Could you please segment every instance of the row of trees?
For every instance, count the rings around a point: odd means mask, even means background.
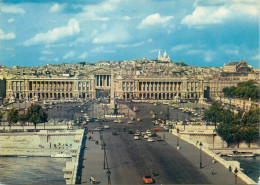
[[[259,88],[260,88],[255,81],[251,80],[248,80],[250,81],[238,83],[238,85],[237,87],[231,86],[233,87],[227,87],[223,89],[223,92],[225,96],[239,98],[249,99],[250,97],[253,100],[257,100],[259,99],[259,95],[260,93]]]
[[[230,144],[236,144],[239,148],[239,144],[243,141],[247,142],[249,147],[251,143],[256,141],[259,140],[259,128],[260,114],[260,110],[259,108],[245,112],[240,112],[237,114],[234,113],[229,110],[224,110],[220,102],[213,102],[210,108],[205,112],[204,119],[215,123],[219,123],[217,128],[216,129],[217,132],[220,137],[227,142],[229,148]]]
[[[48,117],[47,113],[46,113],[40,105],[36,104],[32,104],[27,110],[28,111],[24,114],[19,114],[19,112],[18,110],[13,108],[9,110],[8,111],[7,115],[7,119],[9,123],[10,128],[11,126],[19,121],[24,122],[32,122],[34,125],[34,131],[36,131],[36,125],[39,123],[44,123],[47,121]],[[3,113],[0,113],[0,115],[2,115],[0,118],[2,119]]]

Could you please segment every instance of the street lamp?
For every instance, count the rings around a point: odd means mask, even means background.
[[[107,169],[105,168],[106,166],[106,145],[104,141],[103,142],[104,156],[104,158],[103,169]]]
[[[235,175],[235,184],[237,184],[237,175],[238,171],[236,167],[234,171]]]
[[[177,149],[181,148],[179,146],[179,129],[177,127]]]
[[[202,149],[201,151],[202,147],[202,143],[200,141],[199,147],[200,145],[200,168],[202,168]]]

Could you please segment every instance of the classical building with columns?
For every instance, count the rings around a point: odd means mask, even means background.
[[[223,70],[220,68],[207,68],[191,66],[176,66],[173,62],[165,63],[159,63],[144,59],[139,60],[125,61],[101,61],[96,64],[83,63],[73,64],[48,65],[35,68],[18,67],[14,68],[2,68],[1,73],[6,82],[6,99],[26,100],[39,99],[45,100],[52,99],[92,99],[100,97],[110,97],[110,99],[132,99],[155,100],[171,100],[177,97],[183,100],[197,100],[202,97],[203,98],[218,97],[222,95],[222,89],[226,87],[236,86],[238,82],[247,81],[249,77],[254,79],[252,70],[247,73],[243,72],[243,76],[231,75],[228,74],[229,71],[224,71],[226,75],[222,75]],[[244,69],[247,63],[242,64]]]

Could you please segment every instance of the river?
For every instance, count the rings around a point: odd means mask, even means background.
[[[26,158],[14,157],[0,157],[0,184],[65,184],[65,179],[63,178],[64,174],[62,170],[65,166],[67,161],[72,159],[61,158],[39,157],[30,157]]]
[[[260,177],[260,156],[255,156],[257,157],[222,157],[226,160],[232,161],[233,160],[240,162],[240,168],[242,168],[244,173],[248,176],[253,180],[256,182],[258,182],[258,178]]]

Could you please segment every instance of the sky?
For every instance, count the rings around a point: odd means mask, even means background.
[[[258,0],[0,0],[0,65],[4,65],[9,67],[17,65],[22,66],[42,66],[46,64],[73,63],[82,61],[94,63],[101,60],[108,61],[120,61],[136,59],[141,59],[145,56],[148,60],[157,59],[159,50],[167,52],[173,62],[183,61],[189,65],[208,67],[221,67],[229,62],[246,61],[255,68],[259,68],[259,16],[260,8]]]

